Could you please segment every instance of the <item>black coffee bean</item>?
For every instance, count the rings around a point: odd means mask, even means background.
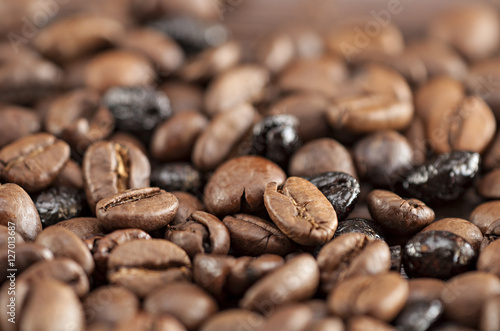
[[[443,313],[444,307],[442,303],[438,300],[434,300],[430,301],[418,301],[407,304],[406,306],[396,319],[394,323],[398,330],[411,331],[425,331],[436,322]]]
[[[257,123],[253,128],[251,140],[251,149],[252,153],[265,157],[276,163],[286,170],[288,162],[292,154],[302,145],[298,133],[298,127],[299,123],[297,118],[290,115],[277,115],[270,116]]]
[[[468,152],[464,151],[454,151],[440,155],[434,160],[411,171],[401,183],[402,190],[404,191],[405,195],[413,197],[428,203],[443,201],[451,201],[457,199],[465,190],[479,171],[480,161],[480,157],[479,153]]]
[[[62,186],[64,187],[51,187],[36,194],[33,198],[36,207],[43,227],[46,227],[72,218],[81,217],[84,209],[85,195],[83,191],[75,188]]]
[[[405,270],[408,275],[415,278],[422,277],[430,277],[434,278],[447,279],[453,276],[467,271],[473,268],[476,260],[476,255],[473,248],[465,239],[450,232],[444,231],[430,231],[428,232],[422,232],[414,236],[405,246],[403,260]]]
[[[144,141],[148,141],[154,128],[172,115],[172,111],[169,99],[166,94],[148,87],[115,87],[106,92],[102,100],[115,117],[116,127],[121,131],[132,133]]]
[[[155,166],[153,168],[151,176],[151,182],[153,186],[157,186],[169,192],[177,191],[181,191],[197,193],[201,192],[201,188],[203,184],[202,174],[189,163],[169,163],[171,164],[166,164]]]
[[[345,220],[347,216],[351,213],[357,203],[360,192],[360,186],[358,182],[354,177],[342,172],[327,172],[320,175],[304,177],[317,187],[327,198],[333,206],[337,214],[338,220],[341,221]]]
[[[370,219],[356,218],[351,218],[339,223],[338,227],[335,233],[335,237],[337,237],[347,233],[361,233],[373,238],[385,241],[385,235],[383,231],[378,224],[374,221]]]

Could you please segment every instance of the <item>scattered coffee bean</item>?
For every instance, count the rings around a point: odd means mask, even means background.
[[[201,326],[200,331],[227,331],[236,330],[255,331],[260,330],[264,318],[259,314],[246,309],[230,309],[219,313],[212,316]]]
[[[480,250],[481,252],[490,244],[498,239],[500,239],[500,220],[496,220],[498,221],[493,222],[487,229],[484,234],[483,240],[481,244]]]
[[[179,207],[174,219],[169,225],[175,225],[180,224],[186,222],[188,218],[193,212],[198,211],[205,211],[205,207],[199,199],[193,195],[185,192],[176,191],[171,194],[175,195],[179,202]]]
[[[479,328],[481,330],[498,330],[500,323],[500,296],[490,297],[484,304],[482,308],[481,319],[480,317]]]
[[[352,218],[339,223],[338,227],[335,233],[335,237],[338,237],[344,234],[351,233],[359,233],[367,235],[369,237],[380,240],[385,241],[385,236],[386,236],[384,232],[378,223],[370,219],[358,218]]]
[[[495,240],[482,250],[479,256],[477,263],[477,270],[487,272],[495,275],[500,276],[500,271],[499,258],[497,253],[500,246],[500,241]]]
[[[96,218],[89,218],[84,217],[80,218],[76,218],[70,219],[56,223],[55,225],[63,227],[69,230],[83,240],[91,238],[96,236],[100,236],[104,235],[104,230],[100,221]]]
[[[435,278],[416,278],[414,279],[409,279],[408,284],[409,282],[410,293],[408,299],[407,304],[424,301],[425,302],[430,302],[437,299],[440,299],[441,293],[445,288],[447,284],[443,281]]]
[[[151,175],[151,185],[159,187],[167,191],[185,191],[197,193],[201,192],[203,181],[202,174],[189,163],[169,163],[153,167]]]
[[[33,199],[41,220],[42,226],[46,227],[60,222],[66,220],[77,217],[82,216],[83,207],[85,196],[83,191],[68,187],[52,187],[36,194]]]
[[[447,231],[453,233],[458,236],[460,236],[470,243],[474,250],[478,254],[481,243],[483,239],[483,235],[478,227],[466,220],[457,218],[445,218],[436,221],[424,228],[421,232],[434,231]]]

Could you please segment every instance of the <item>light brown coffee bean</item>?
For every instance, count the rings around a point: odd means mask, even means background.
[[[15,242],[15,248],[12,250],[8,248],[7,244],[0,244],[3,249],[0,253],[0,265],[9,266],[9,260],[12,261],[12,257],[15,256],[15,267],[17,274],[21,273],[32,265],[38,262],[47,260],[51,260],[55,257],[50,250],[44,246],[33,243],[29,243]],[[7,280],[10,273],[9,269],[5,268],[0,271],[1,283]],[[16,252],[13,256],[12,252]]]
[[[494,112],[497,119],[500,119],[500,100],[498,92],[500,90],[498,85],[496,83],[500,77],[500,59],[496,57],[479,61],[470,67],[469,74],[466,83],[467,89],[471,94],[479,96],[482,99],[491,107]]]
[[[298,331],[307,330],[308,325],[312,322],[314,317],[311,309],[303,303],[296,303],[278,307],[265,321],[260,330],[265,331],[281,330]]]
[[[132,316],[132,318],[124,321],[117,324],[113,330],[106,330],[109,331],[148,331],[152,330],[159,331],[187,331],[186,327],[176,318],[170,314],[165,314],[159,315],[143,312],[142,311]]]
[[[447,231],[455,234],[463,238],[470,243],[476,252],[476,254],[479,250],[480,246],[483,239],[483,235],[478,227],[472,223],[464,219],[456,218],[445,218],[434,222],[424,228],[421,232],[434,231]]]
[[[489,245],[493,242],[499,239],[500,239],[500,220],[496,220],[498,221],[493,222],[486,230],[484,234],[483,240],[481,244],[480,250],[481,252]]]
[[[231,331],[236,330],[255,331],[260,330],[260,328],[264,322],[264,318],[260,314],[244,309],[239,309],[229,309],[218,313],[212,316],[200,327],[200,331]]]
[[[410,124],[405,133],[405,136],[412,149],[413,158],[412,162],[414,166],[420,166],[425,162],[427,154],[427,149],[426,140],[427,142],[426,134],[426,130],[425,125],[423,121],[419,116],[415,116],[413,120]]]
[[[479,330],[487,330],[496,331],[500,330],[500,296],[496,296],[488,299],[484,304],[482,309],[481,316],[479,324]]]
[[[235,264],[236,260],[233,256],[209,254],[197,254],[193,259],[193,281],[212,295],[220,302],[225,302],[227,298],[226,286],[228,277],[230,275],[231,271]]]
[[[94,290],[86,297],[83,303],[87,324],[94,323],[101,323],[109,325],[115,325],[130,319],[139,311],[139,299],[131,292],[124,288],[110,285],[101,287]]]
[[[361,317],[356,317],[349,319],[348,324],[347,330],[352,331],[361,331],[365,330],[380,331],[394,331],[398,330],[391,325],[377,319],[367,316],[359,316]]]
[[[278,32],[264,37],[263,39],[259,41],[256,51],[256,57],[259,63],[260,63],[266,67],[273,73],[279,73],[294,59],[296,51],[293,38],[287,32]]]
[[[479,256],[477,263],[477,270],[490,273],[500,277],[500,258],[498,255],[498,251],[500,248],[500,240],[496,240],[492,242],[482,250]]]
[[[422,301],[430,302],[433,300],[440,299],[441,293],[446,287],[446,283],[441,280],[433,278],[417,278],[408,280],[409,288],[409,295],[407,303]]]

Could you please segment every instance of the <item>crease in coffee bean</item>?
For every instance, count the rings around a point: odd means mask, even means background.
[[[163,193],[160,191],[156,191],[158,192],[154,192],[147,194],[142,194],[135,196],[131,196],[126,198],[122,198],[120,197],[116,198],[111,202],[102,207],[103,208],[105,212],[106,211],[111,208],[121,205],[125,204],[142,200],[151,198],[155,196],[161,195]]]
[[[128,188],[128,184],[130,167],[130,161],[127,150],[119,144],[114,145],[116,159],[117,161],[117,166],[115,171],[117,176],[117,185],[118,191],[124,191]]]

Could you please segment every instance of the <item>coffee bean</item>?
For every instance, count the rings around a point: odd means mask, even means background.
[[[171,193],[175,195],[179,202],[179,207],[177,212],[173,221],[168,224],[175,225],[179,224],[184,223],[193,212],[198,211],[205,211],[205,208],[202,202],[195,196],[185,192],[176,191]]]
[[[318,320],[308,325],[308,330],[315,331],[341,331],[345,330],[343,320],[337,317],[327,317]]]
[[[252,287],[249,288],[240,302],[240,307],[259,311],[265,314],[269,314],[278,306],[291,302],[303,300],[307,299],[313,296],[319,284],[319,269],[317,264],[312,256],[305,254],[300,254],[292,258],[286,263],[255,283]]]
[[[4,226],[10,226],[14,223],[16,233],[20,234],[25,241],[34,241],[42,230],[42,227],[39,215],[33,202],[27,193],[19,186],[15,184],[4,184],[0,186],[0,224]]]
[[[343,318],[352,317],[358,315],[367,315],[383,321],[390,321],[394,319],[404,306],[409,293],[409,289],[407,281],[400,277],[398,273],[392,272],[368,276],[360,276],[348,279],[339,284],[328,296],[328,305],[330,312]]]
[[[427,202],[452,201],[457,199],[471,182],[479,170],[480,157],[478,153],[467,152],[463,151],[454,151],[449,153],[443,154],[421,166],[416,168],[411,171],[402,182],[402,187],[406,194],[420,200]]]
[[[113,330],[120,331],[146,331],[150,330],[165,331],[186,331],[185,326],[176,318],[169,314],[155,315],[157,314],[146,313],[141,311],[136,314],[129,319],[123,321],[117,325]]]
[[[237,330],[254,331],[259,330],[265,319],[259,314],[245,309],[230,309],[218,313],[212,316],[200,327],[200,331],[228,331]]]
[[[313,140],[302,147],[293,155],[290,161],[289,170],[290,175],[295,176],[312,176],[321,174],[327,172],[344,172],[356,178],[356,171],[351,157],[348,151],[343,145],[332,139],[328,138],[323,138],[321,139]]]
[[[80,218],[76,218],[70,219],[56,223],[55,225],[63,227],[69,230],[83,240],[97,236],[101,236],[104,235],[104,230],[100,221],[96,218],[90,218],[82,217]]]
[[[289,305],[278,307],[265,321],[260,329],[261,331],[283,330],[296,331],[307,330],[308,325],[313,321],[313,314],[310,308],[301,302]]]
[[[64,142],[47,133],[39,133],[21,138],[10,144],[3,147],[0,151],[0,176],[2,180],[18,184],[29,192],[35,192],[46,188],[55,180],[69,158],[70,150],[69,146]]]
[[[162,314],[166,313],[174,316],[186,326],[188,330],[195,330],[211,316],[218,311],[218,306],[215,300],[198,286],[184,282],[176,282],[161,287],[147,297],[144,302],[144,307],[145,311],[156,314]],[[184,309],[191,306],[197,309]]]
[[[376,240],[365,235],[357,233],[348,233],[332,240],[322,247],[317,257],[318,264],[321,272],[321,288],[325,293],[329,293],[339,283],[348,278],[361,275],[372,275],[387,272],[391,266],[391,254],[389,248],[386,243],[380,240]]]
[[[500,220],[496,220],[498,221],[493,222],[487,229],[484,234],[483,240],[481,244],[480,250],[481,252],[490,244],[498,239],[500,239]]]
[[[421,230],[432,222],[435,217],[434,211],[419,200],[415,199],[404,199],[391,192],[382,190],[374,190],[367,196],[367,201],[370,214],[377,223],[388,233],[400,236],[407,236],[412,235]]]
[[[82,167],[84,175],[86,197],[92,212],[95,212],[95,207],[98,201],[102,199],[132,188],[149,187],[150,164],[146,156],[138,149],[130,145],[126,145],[103,141],[95,143],[88,148],[85,154]]]
[[[41,127],[40,120],[36,113],[27,108],[11,105],[0,106],[0,116],[2,120],[0,123],[0,148],[1,148],[23,137],[40,131]]]
[[[196,193],[200,193],[203,185],[203,175],[189,163],[169,163],[153,167],[151,175],[151,184],[159,187],[167,191],[187,191]]]
[[[315,186],[305,179],[298,177],[289,177],[283,186],[278,189],[278,183],[272,182],[267,185],[264,195],[264,202],[270,217],[285,235],[294,241],[302,245],[308,245],[312,246],[320,244],[324,244],[332,238],[337,228],[338,222],[335,210],[326,197]]]
[[[417,115],[427,124],[431,115],[437,112],[442,113],[443,109],[454,108],[465,96],[465,88],[461,82],[453,78],[446,76],[439,76],[430,80],[419,88],[418,89],[415,94],[415,110]]]
[[[75,160],[69,159],[57,177],[53,184],[54,186],[61,187],[67,187],[76,188],[81,190],[84,189],[84,183],[83,172],[80,166]]]
[[[477,270],[487,272],[499,276],[500,274],[500,265],[499,258],[497,253],[500,246],[500,241],[496,240],[487,245],[484,249],[480,254],[477,263]]]
[[[113,286],[103,286],[91,292],[85,299],[83,303],[87,324],[94,323],[101,323],[109,325],[116,325],[116,324],[129,319],[137,313],[139,309],[139,300],[133,293],[121,287]]]
[[[244,214],[237,214],[233,216],[227,216],[222,220],[229,232],[231,239],[231,248],[237,253],[241,255],[258,256],[265,254],[274,254],[283,256],[292,252],[295,248],[295,244],[286,236],[272,223],[256,216]]]
[[[465,83],[468,91],[472,94],[480,96],[491,108],[494,112],[497,119],[500,118],[500,100],[498,97],[498,86],[494,83],[497,81],[500,74],[500,63],[498,58],[492,58],[479,61],[471,66],[469,70],[469,74]]]
[[[441,293],[445,288],[446,284],[445,282],[438,279],[432,278],[417,278],[415,279],[409,279],[408,283],[409,285],[410,291],[408,299],[407,304],[415,302],[432,302],[433,300],[440,299]]]
[[[421,232],[434,231],[446,231],[456,234],[454,235],[460,236],[470,243],[474,250],[478,254],[481,243],[483,239],[483,235],[478,227],[466,220],[458,218],[445,218],[434,222],[424,228]]]
[[[211,254],[197,254],[193,259],[193,276],[194,282],[212,295],[220,302],[225,302],[227,299],[226,285],[228,276],[230,275],[231,271],[235,264],[235,258],[231,256]]]
[[[487,173],[481,180],[477,189],[480,195],[485,198],[490,199],[496,199],[500,198],[500,192],[497,187],[500,179],[500,172],[498,168]]]
[[[81,216],[82,214],[84,204],[85,196],[83,191],[78,189],[67,187],[51,187],[36,194],[33,198],[33,200],[39,214],[42,225],[45,227],[56,224],[62,221]]]
[[[273,73],[279,73],[293,60],[296,55],[294,41],[289,33],[282,32],[278,32],[266,36],[257,44],[256,55],[257,61],[269,69]]]
[[[406,305],[394,322],[397,329],[416,331],[422,330],[423,331],[428,330],[432,324],[438,320],[442,314],[444,309],[443,304],[438,300],[428,301],[430,302],[423,301],[410,303]]]
[[[15,251],[16,260],[15,265],[17,273],[19,274],[30,267],[32,265],[38,262],[48,260],[52,260],[54,256],[51,251],[47,248],[41,245],[33,243],[28,243],[16,242]],[[1,244],[0,243],[1,247],[6,247],[0,253],[0,263],[3,265],[8,266],[9,258],[9,250],[7,244]],[[6,277],[10,275],[9,269],[5,268],[0,271],[0,276],[2,280],[0,284],[9,279]]]
[[[16,243],[17,244],[21,244],[25,243],[25,242],[22,236],[21,236],[19,232],[14,232],[13,236],[12,233],[8,228],[6,225],[1,225],[0,223],[0,246],[8,245],[9,241],[9,237],[13,237]]]
[[[377,319],[367,316],[358,316],[348,320],[348,330],[355,331],[371,330],[378,331],[395,331],[396,329],[390,325]]]
[[[174,114],[178,114],[187,111],[201,111],[203,108],[203,90],[199,86],[192,84],[187,83],[180,81],[170,81],[161,85],[159,88],[162,91],[169,97]]]
[[[109,254],[108,263],[108,279],[111,284],[123,286],[136,294],[140,297],[144,297],[159,286],[175,281],[182,280],[191,279],[191,263],[186,253],[176,245],[166,240],[155,239],[147,240],[141,239],[130,241],[118,246]]]
[[[488,299],[484,304],[482,308],[481,316],[479,324],[479,330],[490,330],[495,331],[499,330],[500,322],[499,315],[500,317],[500,296],[496,296]]]
[[[338,237],[344,234],[349,233],[359,233],[367,235],[369,237],[380,240],[385,241],[385,236],[386,236],[384,232],[378,223],[370,219],[358,218],[352,218],[339,223],[338,227],[335,233],[335,237]]]
[[[419,233],[406,243],[403,260],[406,273],[411,277],[431,277],[443,279],[449,278],[472,269],[476,259],[476,255],[472,246],[463,238],[450,232],[444,231],[430,231]]]
[[[277,165],[263,158],[255,156],[245,156],[232,159],[219,166],[206,185],[204,192],[204,201],[208,211],[216,215],[224,215],[237,213],[240,211],[247,212],[260,211],[264,206],[264,192],[268,183],[275,182],[280,185],[285,181],[286,175]]]
[[[159,229],[166,225],[173,220],[178,209],[178,201],[173,194],[169,193],[158,188],[144,188],[142,189],[133,189],[122,192],[101,200],[96,204],[96,214],[103,226],[107,231],[125,228],[139,228],[147,232]]]

